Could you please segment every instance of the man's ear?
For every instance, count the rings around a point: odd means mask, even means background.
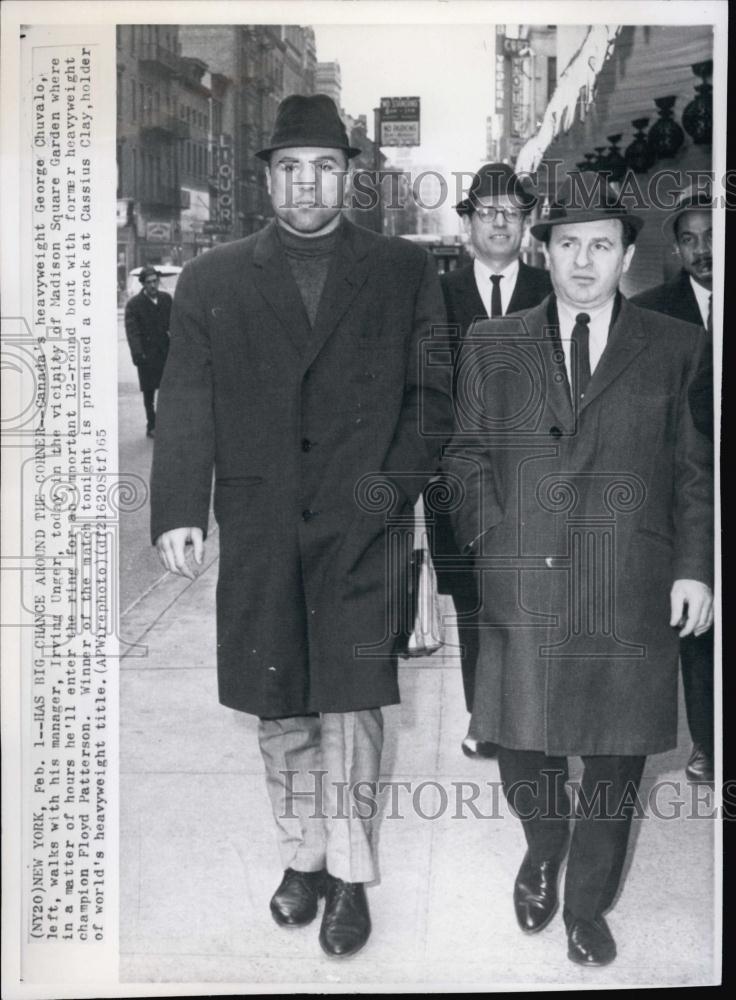
[[[270,164],[267,164],[265,170],[266,183],[267,189],[267,193],[271,196],[271,190],[272,186],[271,177]]]
[[[344,172],[342,180],[342,189],[343,203],[352,189],[354,179],[355,169],[351,161],[348,160]]]
[[[628,270],[635,253],[635,249],[636,249],[634,244],[630,244],[627,248],[624,254],[622,268],[622,273],[624,273]]]

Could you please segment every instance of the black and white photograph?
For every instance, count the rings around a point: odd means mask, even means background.
[[[722,979],[722,829],[734,806],[722,753],[720,470],[725,219],[735,194],[725,160],[727,4],[294,3],[12,3],[4,16],[3,385],[4,602],[3,741],[14,762],[4,770],[4,997],[284,993],[446,993],[719,985]]]

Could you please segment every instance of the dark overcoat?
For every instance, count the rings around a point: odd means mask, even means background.
[[[465,498],[452,513],[457,539],[475,553],[482,591],[480,649],[470,735],[515,749],[541,750],[551,754],[649,754],[676,746],[678,635],[669,625],[671,585],[680,577],[712,583],[712,460],[710,442],[694,425],[687,391],[706,363],[706,335],[696,327],[622,302],[604,353],[592,376],[577,421],[573,416],[559,336],[551,327],[550,299],[518,317],[486,322],[467,339],[458,362],[456,430],[442,466],[460,482]]]
[[[175,527],[196,526],[206,531],[213,472],[215,514],[220,530],[220,561],[217,594],[218,683],[221,703],[266,718],[316,711],[351,711],[398,702],[395,639],[388,599],[395,596],[404,557],[388,547],[387,522],[411,524],[413,502],[437,466],[439,452],[451,433],[451,371],[444,357],[432,363],[432,327],[445,323],[441,292],[432,258],[406,241],[379,236],[342,220],[337,248],[312,329],[273,223],[253,236],[215,249],[187,264],[178,281],[172,318],[172,346],[160,393],[152,476],[152,537]]]
[[[450,344],[455,355],[467,332],[474,323],[489,319],[475,281],[473,263],[440,275],[448,322],[451,332]],[[435,529],[433,536],[434,552],[440,592],[454,594],[457,603],[462,600],[458,595],[467,589],[467,574],[463,571],[442,570],[444,557],[457,555],[459,551],[455,541],[448,515],[442,511],[432,512]],[[549,272],[541,268],[530,266],[519,260],[519,270],[506,315],[528,309],[539,304],[552,290]],[[431,503],[431,492],[425,499],[425,506]]]
[[[172,305],[172,298],[167,292],[158,291],[156,303],[142,290],[127,302],[125,310],[125,330],[132,357],[136,364],[141,392],[159,389],[169,349],[169,330]]]
[[[460,552],[447,512],[442,509],[443,491],[432,485],[425,494],[425,509],[433,526],[432,542],[439,592],[451,594],[458,617],[458,640],[462,648],[461,666],[466,708],[472,710],[478,634],[472,619],[472,611],[478,604],[477,586],[472,570],[472,555],[459,559]],[[464,337],[475,322],[489,319],[475,281],[474,265],[471,263],[440,276],[451,335],[450,344],[454,356]],[[543,300],[552,290],[549,273],[543,269],[530,266],[519,260],[517,279],[506,312],[510,314],[531,308]],[[431,510],[432,497],[439,497],[441,509]],[[452,562],[453,569],[442,569]]]

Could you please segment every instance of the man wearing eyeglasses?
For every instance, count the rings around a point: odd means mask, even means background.
[[[553,290],[547,270],[528,265],[520,260],[521,247],[531,211],[538,199],[524,188],[521,180],[506,163],[486,163],[473,177],[468,195],[456,207],[471,244],[474,260],[471,264],[443,274],[441,278],[449,324],[456,327],[458,336],[462,339],[475,321],[499,317],[536,306]],[[441,564],[437,566],[439,590],[452,595],[457,614],[463,684],[467,710],[471,712],[479,634],[471,617],[478,605],[477,583],[470,567],[466,571],[442,572]],[[435,556],[457,556],[457,551],[448,516],[438,512],[435,516]],[[476,741],[468,735],[462,742],[462,750],[468,757],[494,757],[496,750],[494,744]]]

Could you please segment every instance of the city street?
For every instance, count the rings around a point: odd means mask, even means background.
[[[150,541],[148,491],[153,441],[145,436],[145,415],[135,367],[132,363],[125,335],[122,308],[118,313],[117,341],[118,361],[118,400],[119,468],[120,476],[129,476],[139,495],[133,510],[120,511],[120,610],[123,623],[129,609],[165,575]],[[127,638],[123,625],[123,639]]]
[[[684,783],[683,770],[691,746],[680,689],[678,749],[649,759],[641,792],[650,809],[635,825],[626,880],[609,921],[619,943],[619,960],[607,969],[583,969],[567,961],[561,916],[542,934],[529,939],[515,927],[510,890],[524,848],[523,835],[507,811],[496,783],[497,807],[488,807],[498,772],[497,761],[467,761],[459,747],[467,725],[453,625],[447,631],[448,647],[431,657],[401,663],[402,704],[386,710],[387,739],[381,777],[425,793],[379,826],[380,881],[369,890],[375,930],[364,953],[344,964],[325,958],[316,942],[317,926],[285,933],[270,919],[267,900],[281,878],[253,717],[218,706],[215,666],[214,601],[219,549],[216,529],[208,537],[203,568],[194,582],[162,572],[149,538],[147,488],[153,442],[146,438],[143,406],[120,315],[118,329],[120,470],[146,482],[146,496],[135,511],[121,515],[121,633],[129,645],[121,665],[121,981],[257,983],[266,989],[295,982],[330,991],[397,984],[409,991],[428,983],[450,990],[552,984],[573,987],[628,985],[688,985],[710,982],[713,976],[714,897],[712,793]],[[480,815],[455,803],[475,786],[482,792]]]

